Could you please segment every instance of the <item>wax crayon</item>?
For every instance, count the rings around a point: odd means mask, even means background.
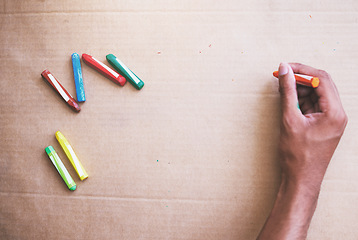
[[[107,61],[111,64],[114,69],[125,77],[135,88],[139,90],[144,86],[144,82],[138,77],[122,62],[115,56],[112,54],[108,54],[106,57]]]
[[[55,135],[57,137],[56,138],[60,144],[66,155],[70,161],[72,165],[76,171],[81,181],[89,177],[88,176],[88,175],[78,158],[73,149],[67,140],[64,136],[60,131],[57,131]]]
[[[76,189],[76,184],[72,178],[63,164],[61,160],[52,146],[49,146],[45,148],[45,150],[49,157],[51,161],[59,173],[69,189],[73,191]]]
[[[294,74],[296,81],[296,83],[302,85],[311,87],[316,88],[318,87],[320,82],[319,78],[306,75],[300,74]],[[274,76],[278,78],[278,71],[274,71],[273,74]]]
[[[80,61],[80,57],[77,53],[73,53],[71,56],[73,69],[75,83],[77,100],[79,102],[85,102],[86,98],[85,99],[85,94],[83,81],[81,65]]]
[[[85,63],[99,72],[106,77],[114,82],[119,84],[122,86],[126,83],[126,79],[121,75],[106,65],[95,58],[87,54],[82,54],[82,58]]]
[[[77,112],[80,112],[81,109],[77,103],[69,93],[59,82],[48,70],[44,70],[41,74],[42,77],[50,83],[50,84],[58,93],[71,108],[73,110]]]

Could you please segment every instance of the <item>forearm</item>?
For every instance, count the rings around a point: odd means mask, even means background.
[[[264,239],[269,240],[273,239],[275,240],[288,239],[293,240],[300,239],[305,239],[306,237],[310,222],[315,210],[319,193],[319,189],[313,191],[296,183],[289,182],[285,179],[283,179],[273,208],[260,234],[257,239],[260,240]]]

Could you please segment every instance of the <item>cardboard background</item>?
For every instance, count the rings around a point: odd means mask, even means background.
[[[317,208],[310,227],[308,239],[355,239],[358,234],[358,167],[356,142],[358,113],[357,100],[358,83],[356,73],[358,66],[358,3],[352,0],[343,2],[337,1],[166,1],[26,1],[0,0],[0,70],[1,74],[0,89],[0,239],[163,239],[255,239],[272,207],[279,181],[277,154],[279,103],[276,80],[271,75],[281,61],[301,62],[328,71],[336,83],[349,119],[348,126],[327,172]],[[79,114],[73,112],[63,101],[41,78],[40,73],[45,69],[49,69],[68,91],[75,97],[75,89],[70,55],[74,52],[89,54],[106,63],[105,55],[112,52],[146,83],[140,92],[127,83],[123,88],[100,75],[82,62],[82,66],[87,100]],[[81,183],[55,138],[56,130],[62,131],[72,145],[89,175],[88,179]],[[77,191],[70,192],[43,150],[49,145],[54,147],[77,184]]]

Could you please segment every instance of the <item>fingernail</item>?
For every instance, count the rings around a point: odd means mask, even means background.
[[[288,68],[287,64],[283,63],[281,63],[279,67],[279,76],[283,76],[287,74],[288,72]]]

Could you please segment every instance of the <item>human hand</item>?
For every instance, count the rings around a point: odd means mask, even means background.
[[[298,240],[306,238],[310,222],[316,207],[322,181],[329,163],[347,124],[347,117],[344,111],[336,88],[330,76],[324,71],[296,63],[287,64],[281,63],[279,69],[279,82],[282,113],[280,131],[280,140],[279,144],[281,172],[282,172],[280,188],[274,205],[268,218],[257,239],[271,240],[279,240],[283,239]],[[321,84],[316,88],[297,86],[293,72],[318,77]],[[301,109],[297,107],[298,102]]]
[[[347,124],[347,117],[344,111],[336,88],[330,76],[324,71],[296,63],[287,64],[282,62],[279,67],[279,80],[282,115],[281,119],[279,148],[280,152],[281,178],[280,188],[272,210],[257,239],[274,240],[288,239],[293,240],[306,239],[308,228],[316,207],[322,181],[329,163]],[[317,88],[313,88],[296,85],[293,72],[313,76],[320,78],[320,84]]]
[[[281,63],[279,67],[279,80],[282,114],[280,130],[280,140],[279,145],[281,160],[282,176],[282,180],[291,186],[297,187],[306,191],[310,194],[318,194],[324,176],[329,163],[343,133],[347,122],[347,117],[343,109],[336,87],[328,73],[299,63]],[[296,84],[293,73],[303,74],[318,77],[320,80],[320,85],[316,88],[307,87]],[[298,101],[300,109],[296,106]]]

